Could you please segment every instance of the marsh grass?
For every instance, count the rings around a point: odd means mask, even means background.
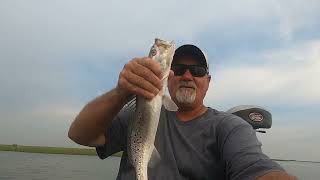
[[[77,155],[86,155],[95,156],[97,155],[95,149],[96,148],[75,148],[57,147],[37,146],[26,146],[14,144],[10,145],[0,145],[0,151],[13,151],[17,152],[36,153],[54,154],[58,154]],[[115,154],[112,156],[116,156],[121,157],[122,153],[123,152],[120,152]]]

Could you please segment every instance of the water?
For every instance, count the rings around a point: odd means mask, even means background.
[[[110,157],[106,160],[101,160],[97,157],[93,156],[67,155],[49,154],[28,153],[14,152],[10,152],[0,151],[0,180],[110,180],[115,179],[118,172],[119,162],[120,158],[116,157]]]
[[[316,163],[300,162],[278,162],[285,170],[291,174],[296,176],[297,177],[301,180],[318,180],[320,177],[320,163]]]
[[[98,157],[92,156],[66,155],[45,154],[31,153],[10,152],[0,151],[0,180],[72,180],[110,180],[115,179],[118,172],[119,162],[120,158],[116,157],[110,157],[104,160],[100,160]],[[279,162],[287,171],[302,180],[317,180],[320,173],[320,164],[313,163],[291,162]]]

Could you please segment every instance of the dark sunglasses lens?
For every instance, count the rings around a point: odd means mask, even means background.
[[[202,77],[206,75],[207,73],[207,71],[205,67],[201,66],[192,66],[189,68],[191,73],[194,77]]]
[[[177,76],[181,76],[185,73],[187,68],[185,66],[181,65],[173,65],[171,69],[174,71],[174,75]]]
[[[173,65],[171,69],[174,71],[174,75],[177,76],[181,76],[185,73],[188,68],[189,70],[192,75],[192,76],[197,77],[202,77],[206,75],[207,74],[207,70],[206,67],[197,65],[189,65],[175,64],[177,65]]]

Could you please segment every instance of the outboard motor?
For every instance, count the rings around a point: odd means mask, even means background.
[[[271,128],[272,122],[272,117],[271,113],[267,110],[261,107],[253,105],[239,105],[228,110],[227,113],[231,113],[240,117],[246,121],[258,132],[262,133],[266,133],[266,131],[262,130],[260,130],[260,128],[267,129]]]

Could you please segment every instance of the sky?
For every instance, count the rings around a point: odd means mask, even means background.
[[[115,87],[119,73],[125,64],[133,58],[146,56],[156,37],[175,41],[177,46],[189,43],[195,44],[206,52],[209,61],[212,78],[205,102],[207,106],[223,111],[238,105],[260,105],[272,113],[273,121],[272,128],[267,130],[267,134],[258,134],[264,152],[272,158],[320,161],[320,138],[318,113],[320,109],[320,0],[278,0],[262,1],[258,0],[220,1],[215,0],[201,1],[151,1],[147,0],[127,1],[119,0],[93,1],[75,0],[61,1],[31,0],[27,1],[9,0],[1,0],[0,8],[0,144],[13,144],[72,147],[78,147],[75,143],[68,139],[67,134],[70,125],[75,117],[86,103],[95,97]]]

